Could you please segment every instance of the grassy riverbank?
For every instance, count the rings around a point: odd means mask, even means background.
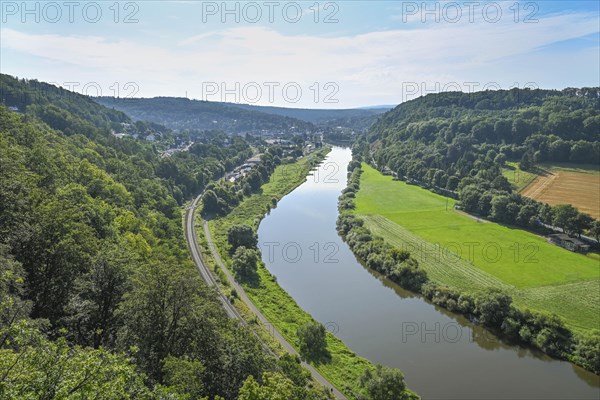
[[[305,181],[307,175],[314,165],[325,157],[327,151],[325,150],[291,164],[278,166],[272,175],[270,181],[262,186],[262,191],[246,199],[227,216],[211,220],[209,224],[214,241],[224,262],[229,266],[231,261],[228,252],[227,232],[231,225],[243,223],[257,229],[260,221],[271,206],[274,198],[279,200]],[[299,342],[296,333],[297,328],[312,320],[311,316],[306,312],[277,284],[276,280],[262,264],[258,267],[259,283],[254,285],[244,284],[244,288],[249,297],[265,316],[297,350]],[[333,335],[328,333],[327,338],[328,349],[331,354],[331,361],[327,363],[313,364],[324,377],[351,399],[361,392],[358,381],[366,368],[374,368],[369,361],[357,355],[346,347],[344,343]]]
[[[374,233],[381,236],[390,244],[410,250],[433,280],[469,292],[487,287],[499,288],[512,295],[516,305],[536,310],[553,312],[562,317],[572,329],[586,331],[598,326],[600,313],[598,285],[599,281],[597,260],[589,256],[573,253],[548,243],[540,236],[518,229],[509,228],[495,223],[482,222],[453,210],[454,201],[416,186],[393,180],[364,163],[361,186],[356,198],[356,214],[363,218],[368,228]],[[451,254],[445,256],[435,245],[452,250]]]

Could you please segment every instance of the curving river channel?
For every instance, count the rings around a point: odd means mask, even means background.
[[[461,317],[450,313],[429,303],[361,265],[336,232],[337,198],[346,184],[346,169],[351,157],[350,149],[335,147],[323,162],[308,178],[306,182],[280,201],[277,207],[261,223],[258,231],[259,241],[266,266],[298,304],[340,338],[355,352],[373,362],[401,369],[410,388],[427,399],[600,399],[600,377],[567,362],[553,360],[541,353],[503,343],[490,334]]]

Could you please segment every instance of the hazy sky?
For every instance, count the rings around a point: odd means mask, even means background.
[[[514,1],[480,1],[435,2],[385,1],[380,2],[342,1],[268,1],[246,2],[158,1],[117,2],[113,1],[1,2],[0,68],[3,73],[51,82],[90,94],[129,96],[186,96],[198,99],[296,107],[336,108],[399,103],[423,93],[447,90],[475,90],[518,87],[557,88],[600,85],[600,10],[598,1]]]

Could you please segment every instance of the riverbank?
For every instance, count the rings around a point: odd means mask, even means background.
[[[464,315],[511,342],[536,348],[557,359],[566,359],[598,374],[598,360],[594,354],[598,345],[598,336],[593,334],[579,336],[570,331],[558,317],[544,313],[553,303],[547,304],[543,312],[522,309],[518,301],[512,304],[516,290],[525,290],[536,276],[535,269],[546,268],[546,273],[537,279],[556,280],[543,284],[564,284],[561,279],[566,272],[551,266],[567,257],[587,260],[584,256],[573,254],[543,243],[539,244],[543,251],[535,254],[544,264],[523,265],[517,270],[515,257],[507,257],[503,264],[498,261],[489,263],[490,270],[480,270],[475,266],[482,261],[475,257],[466,263],[459,254],[445,250],[447,238],[453,239],[453,250],[460,246],[459,240],[466,240],[469,245],[486,245],[486,239],[500,249],[511,249],[510,244],[519,245],[518,234],[533,242],[534,235],[492,224],[479,224],[453,212],[451,208],[444,208],[444,198],[402,182],[394,182],[367,165],[355,162],[350,185],[340,202],[340,208],[352,211],[339,219],[338,227],[355,254],[366,262],[367,266],[381,272],[400,285],[423,295],[435,304]],[[404,254],[402,260],[413,259],[414,269],[402,268],[398,270],[395,254]],[[555,303],[562,304],[568,299],[583,295],[574,293],[567,297],[563,293],[562,301],[555,299]],[[437,248],[431,240],[433,234],[442,246]],[[428,276],[419,276],[418,271],[426,272]],[[452,262],[439,262],[452,257]],[[423,262],[439,258],[438,262]],[[557,253],[548,256],[544,251]],[[404,199],[400,205],[396,200],[400,198]],[[504,236],[496,231],[507,231]],[[528,272],[524,267],[535,270]]]
[[[220,255],[226,265],[230,266],[231,261],[228,250],[227,234],[229,227],[235,224],[246,224],[252,226],[255,231],[268,209],[272,208],[274,203],[282,198],[304,182],[306,177],[314,166],[314,161],[320,161],[325,157],[326,151],[314,154],[312,160],[307,157],[294,164],[282,165],[277,167],[271,177],[270,181],[262,186],[261,192],[246,199],[226,216],[211,220],[209,226]],[[279,330],[284,337],[298,350],[299,343],[296,333],[297,328],[314,319],[300,307],[278,284],[274,276],[261,264],[258,268],[259,284],[243,284],[244,289],[250,299],[261,311],[273,326]],[[327,380],[333,384],[349,398],[356,398],[362,391],[359,385],[359,379],[366,369],[374,369],[373,365],[367,360],[358,356],[333,334],[327,333],[327,346],[332,358],[328,363],[312,364]]]

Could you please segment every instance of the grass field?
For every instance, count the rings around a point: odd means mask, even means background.
[[[227,234],[229,227],[235,224],[244,223],[256,228],[268,209],[272,198],[280,199],[303,182],[311,167],[308,159],[304,159],[293,165],[284,165],[277,167],[271,178],[270,182],[262,186],[262,191],[246,199],[227,216],[210,221],[209,226],[214,241],[224,262],[228,265],[231,261],[228,253]],[[312,320],[311,316],[306,312],[277,284],[276,280],[264,266],[260,265],[258,269],[260,283],[255,286],[244,284],[244,289],[251,300],[291,344],[298,348],[299,342],[296,333],[297,328]],[[358,380],[366,368],[373,368],[369,361],[357,355],[352,351],[340,340],[328,332],[327,337],[328,348],[332,357],[331,362],[315,366],[324,377],[350,398],[355,398],[352,393],[359,393]]]
[[[490,286],[503,288],[512,294],[516,304],[538,310],[556,312],[573,328],[579,330],[598,328],[600,321],[600,264],[595,255],[585,255],[577,254],[549,244],[543,238],[529,232],[483,221],[453,210],[454,200],[430,192],[419,187],[396,181],[363,164],[364,172],[361,179],[361,188],[357,196],[355,212],[364,217],[368,227],[392,244],[409,249],[418,260],[433,280],[468,291],[478,290]]]
[[[520,191],[526,187],[538,177],[538,174],[526,171],[520,170],[518,162],[506,162],[507,167],[502,169],[502,173],[508,180],[512,186],[513,190]]]

